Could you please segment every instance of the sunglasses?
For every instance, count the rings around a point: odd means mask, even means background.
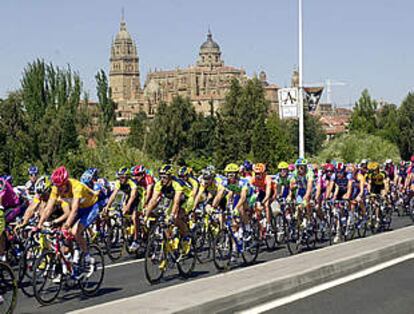
[[[229,178],[235,178],[237,174],[235,173],[228,173],[227,176]]]
[[[169,179],[169,176],[167,175],[160,175],[160,179],[163,180]]]

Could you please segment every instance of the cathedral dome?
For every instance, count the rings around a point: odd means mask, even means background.
[[[130,34],[129,33],[126,28],[126,24],[124,20],[122,20],[120,25],[120,29],[115,38],[115,41],[131,41],[132,43],[132,38]]]
[[[216,50],[220,50],[220,46],[212,39],[212,35],[210,31],[210,29],[207,35],[207,39],[200,47],[201,50],[205,50],[207,49],[211,50],[212,49]]]

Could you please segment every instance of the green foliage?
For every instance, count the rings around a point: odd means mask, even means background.
[[[130,123],[130,133],[127,140],[129,145],[142,150],[145,150],[146,142],[147,137],[148,133],[146,129],[147,127],[147,116],[145,112],[139,112]]]
[[[399,108],[398,125],[400,132],[397,142],[399,146],[400,152],[403,158],[407,161],[414,153],[414,93],[409,93]]]
[[[365,89],[362,93],[360,98],[356,104],[353,111],[350,123],[350,130],[354,130],[364,132],[370,134],[374,133],[377,129],[376,113],[377,107],[377,102],[371,98],[367,89]]]
[[[389,158],[394,160],[396,162],[400,160],[400,157],[398,147],[394,144],[378,136],[368,134],[359,132],[355,132],[343,135],[335,139],[329,143],[327,145],[318,155],[316,159],[320,162],[323,162],[327,159],[332,159],[349,162],[359,162],[363,159],[368,159],[382,162]]]
[[[179,96],[174,98],[171,105],[161,104],[151,124],[148,148],[149,154],[155,158],[164,160],[175,159],[181,156],[190,145],[190,139],[189,135],[192,124],[196,119],[196,113],[194,108],[190,101]]]
[[[77,153],[72,153],[68,154],[66,162],[67,167],[71,170],[72,175],[79,176],[89,167],[97,167],[100,171],[101,175],[108,178],[113,179],[115,178],[115,171],[123,166],[131,167],[138,164],[142,164],[153,171],[157,171],[160,165],[159,161],[150,158],[138,149],[131,146],[125,141],[123,142],[117,142],[110,136],[103,142],[98,142],[96,148],[91,148],[87,146],[85,142],[82,142],[80,148]]]
[[[112,126],[115,119],[115,111],[116,105],[113,101],[111,97],[111,90],[109,86],[108,80],[104,70],[101,69],[96,75],[95,77],[97,85],[96,90],[97,88],[98,105],[101,113],[100,120],[100,127],[102,128],[103,136],[109,131],[110,131]]]

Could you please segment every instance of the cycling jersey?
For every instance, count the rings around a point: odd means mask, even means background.
[[[342,178],[341,178],[338,176],[336,176],[335,180],[334,180],[336,188],[338,189],[337,198],[340,199],[347,193],[348,188],[348,184],[351,179],[352,181],[352,176],[351,176],[348,174],[344,174]]]
[[[0,192],[0,196],[2,200],[2,202],[0,205],[4,207],[5,209],[19,206],[20,202],[18,195],[15,192],[12,186],[9,182],[5,181],[5,186],[4,190]]]
[[[209,193],[213,195],[216,195],[220,184],[222,180],[219,176],[216,176],[212,181],[212,183],[211,183],[201,178],[199,190],[202,192]]]
[[[147,174],[145,174],[143,178],[139,181],[134,180],[135,183],[139,186],[145,189],[146,190],[149,185],[153,185],[155,184],[155,180],[154,179],[151,175]]]
[[[242,178],[238,179],[235,183],[230,183],[228,179],[226,178],[222,180],[219,186],[219,189],[223,189],[227,191],[230,191],[234,193],[239,194],[244,190],[248,191],[246,192],[249,197],[253,192],[253,190],[249,183],[249,180],[247,179]]]
[[[59,192],[57,187],[53,185],[51,192],[50,199],[60,200],[65,203],[72,205],[73,199],[79,199],[79,208],[84,209],[92,207],[98,200],[98,193],[94,191],[79,181],[75,179],[69,179],[69,187],[67,192],[63,193],[64,192]]]
[[[115,189],[116,189],[123,192],[127,197],[128,199],[130,195],[132,190],[137,190],[138,188],[138,187],[134,180],[130,179],[126,179],[128,180],[124,183],[122,185],[118,179],[115,183]]]
[[[335,176],[333,173],[329,178],[327,174],[322,174],[318,179],[316,184],[319,188],[320,186],[320,198],[325,199],[326,199],[327,195],[326,196],[328,186],[333,182],[335,181]]]
[[[391,180],[393,181],[395,177],[395,171],[396,173],[395,167],[396,166],[393,165],[385,167],[385,171],[387,175],[390,179]]]
[[[307,189],[307,185],[309,180],[313,180],[314,176],[313,172],[308,170],[305,175],[301,176],[301,174],[300,176],[297,170],[293,172],[292,177],[292,183],[293,181],[296,185],[296,189],[295,190],[297,198],[299,197],[298,201],[305,196]]]
[[[279,174],[281,173],[279,173],[275,176],[274,180],[277,185],[278,191],[277,191],[279,196],[285,199],[286,199],[289,194],[290,188],[290,183],[292,179],[292,175],[288,174],[284,177]],[[283,193],[281,196],[280,194],[282,191],[283,188]]]
[[[160,181],[156,183],[154,188],[155,192],[160,192],[164,197],[168,199],[173,200],[177,192],[182,192],[182,197],[186,198],[190,197],[192,192],[191,187],[184,181],[174,176],[171,179],[171,180],[170,184],[166,185],[162,185],[161,181]]]
[[[385,187],[386,174],[384,172],[380,172],[378,173],[371,173],[368,175],[368,179],[370,180],[371,189],[371,193],[376,194],[380,194],[381,192]]]
[[[25,188],[28,193],[33,195],[34,193],[35,195],[35,183],[37,183],[30,180],[28,180],[25,185]]]

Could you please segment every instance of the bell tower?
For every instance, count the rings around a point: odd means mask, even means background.
[[[120,29],[112,43],[111,47],[110,68],[109,76],[111,91],[112,89],[112,99],[116,102],[122,100],[129,100],[136,99],[141,89],[140,84],[139,61],[136,45],[131,36],[127,30],[123,13],[122,15]]]

